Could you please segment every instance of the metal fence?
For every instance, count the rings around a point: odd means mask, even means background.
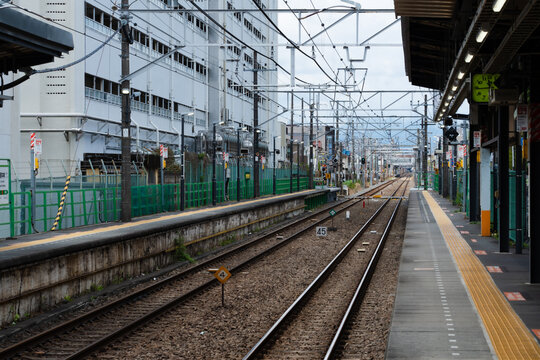
[[[62,215],[57,228],[62,229],[109,222],[120,220],[120,176],[115,175],[102,175],[80,176],[72,178],[62,211]],[[31,199],[30,182],[26,180],[13,182],[8,206],[0,207],[0,237],[14,236],[49,231],[54,223],[57,214],[65,183],[63,179],[38,180],[35,197],[36,209],[33,228],[31,216]],[[162,184],[148,184],[148,175],[132,175],[132,216],[136,217],[168,211],[176,211],[180,209],[180,183]],[[252,168],[240,166],[241,181],[237,181],[237,168],[233,165],[228,173],[222,164],[216,167],[217,202],[238,201],[237,188],[240,187],[240,199],[253,198],[253,179]],[[202,170],[205,174],[199,176],[199,181],[194,181],[197,176],[187,176],[185,187],[185,208],[195,208],[212,204],[212,170],[205,166]],[[260,196],[273,194],[273,169],[260,167]],[[291,192],[290,169],[276,169],[276,194]],[[292,191],[308,189],[308,178],[304,172],[294,170]]]

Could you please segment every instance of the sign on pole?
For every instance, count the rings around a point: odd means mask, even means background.
[[[0,169],[0,205],[8,205],[9,203],[9,199],[10,179],[9,166],[1,166]]]
[[[473,146],[476,147],[480,147],[481,145],[481,131],[474,131],[473,134]]]
[[[34,149],[35,145],[36,134],[33,132],[31,133],[30,134],[30,148],[33,149]]]
[[[516,109],[517,113],[516,122],[516,131],[521,132],[526,132],[528,129],[528,105],[526,104],[519,104]]]
[[[224,299],[224,286],[225,284],[231,276],[231,273],[223,266],[222,266],[214,272],[214,276],[222,285],[222,304],[223,308],[225,306]]]
[[[231,273],[223,266],[221,266],[214,274],[214,275],[217,279],[219,281],[223,284],[225,284],[231,276]]]
[[[164,147],[161,143],[160,145],[160,157],[163,157],[164,155]]]
[[[35,148],[34,146],[35,155],[40,155],[42,152],[42,139],[35,139]]]

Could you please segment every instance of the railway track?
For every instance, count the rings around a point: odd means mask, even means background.
[[[223,253],[201,262],[177,274],[166,278],[75,318],[0,350],[0,358],[56,358],[73,359],[89,355],[143,324],[150,321],[175,306],[217,284],[217,280],[208,281],[207,269],[228,262],[230,271],[234,273],[285,245],[302,234],[329,219],[326,208],[309,216],[318,220],[312,222],[304,218],[288,224]],[[335,212],[339,213],[349,208],[365,198],[379,192],[392,183],[388,182],[359,197],[351,198],[339,204]],[[286,234],[281,241],[276,238],[276,234]],[[245,258],[234,261],[230,258]]]
[[[398,210],[403,196],[401,195],[395,207],[389,207],[392,197],[385,201],[374,214],[350,240],[334,258],[291,305],[243,358],[245,360],[263,358],[277,359],[288,358],[297,358],[314,359],[318,358],[331,359],[335,357],[338,350],[343,348],[343,337],[351,318],[361,302],[373,273]],[[374,249],[369,257],[359,259],[360,250],[370,247]],[[404,185],[403,195],[407,188],[408,179],[400,185]],[[375,237],[379,238],[374,247],[372,244]],[[358,252],[350,250],[361,245]],[[381,222],[380,217],[385,217],[387,221]],[[392,196],[399,192],[399,187]],[[353,294],[351,289],[355,289]]]

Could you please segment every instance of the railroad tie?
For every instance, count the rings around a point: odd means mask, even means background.
[[[65,187],[64,187],[59,206],[55,220],[53,225],[51,229],[51,231],[55,231],[58,225],[63,212],[63,209],[65,201],[70,182],[70,175],[68,175],[66,179]]]

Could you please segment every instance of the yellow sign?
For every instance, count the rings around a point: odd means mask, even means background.
[[[331,174],[330,173],[326,173],[325,175],[326,179],[330,179],[331,178]]]
[[[472,78],[471,87],[472,85],[472,101],[479,103],[487,103],[489,100],[489,89],[499,89],[494,83],[500,76],[500,74],[474,74]]]
[[[223,284],[225,284],[231,276],[231,273],[223,266],[221,266],[214,274],[214,278],[215,276],[217,280]]]

